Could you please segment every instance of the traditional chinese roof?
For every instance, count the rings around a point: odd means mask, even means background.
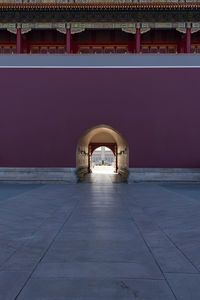
[[[172,22],[199,22],[200,18],[200,0],[193,0],[185,2],[181,0],[157,0],[155,1],[147,0],[68,0],[0,0],[0,19],[2,23],[7,23],[56,22],[139,22]]]
[[[92,9],[108,10],[112,9],[117,10],[115,9],[125,10],[130,9],[139,10],[143,9],[144,10],[154,9],[157,10],[162,9],[160,10],[166,9],[168,10],[197,9],[200,7],[200,0],[196,0],[184,2],[179,0],[175,0],[171,1],[167,0],[165,1],[161,0],[151,1],[152,0],[145,1],[123,0],[125,1],[113,0],[97,0],[99,1],[91,0],[66,0],[65,2],[58,0],[41,0],[35,1],[32,4],[31,1],[25,0],[17,0],[16,2],[11,0],[0,0],[0,8],[5,10],[10,9],[43,9],[47,10],[56,9],[85,9],[89,10]]]

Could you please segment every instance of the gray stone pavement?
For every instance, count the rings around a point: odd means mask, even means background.
[[[200,185],[194,184],[166,184],[150,183],[135,184],[113,183],[109,176],[108,182],[103,176],[103,182],[99,178],[92,183],[66,184],[20,184],[0,183],[0,300],[105,300],[128,300],[132,299],[147,300],[200,300]]]

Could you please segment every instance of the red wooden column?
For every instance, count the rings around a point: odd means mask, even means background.
[[[141,32],[140,28],[136,28],[136,53],[140,53],[141,47]]]
[[[69,53],[67,54],[71,53],[71,30],[72,29],[68,28],[66,30],[66,53]]]
[[[186,53],[190,53],[191,51],[191,28],[187,27],[186,30]]]
[[[17,28],[17,33],[16,46],[16,50],[17,54],[20,54],[22,51],[22,39],[21,28]]]

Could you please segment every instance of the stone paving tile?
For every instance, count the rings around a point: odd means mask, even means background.
[[[200,189],[200,185],[198,184],[192,184],[188,185],[188,184],[173,183],[169,184],[170,183],[166,183],[164,184],[160,184],[163,188],[167,189],[172,192],[180,195],[187,196],[190,198],[190,202],[192,200],[197,200],[198,203],[199,201]],[[192,201],[193,203],[194,205],[194,201]]]
[[[177,247],[159,227],[146,215],[137,209],[137,213],[132,212],[134,216],[134,219],[140,229],[144,239],[151,251],[163,272],[173,272],[194,273],[198,273],[197,269],[194,266],[190,261]]]
[[[14,197],[20,194],[27,192],[28,191],[29,193],[31,189],[32,190],[41,186],[43,185],[41,184],[33,184],[11,183],[13,184],[6,183],[2,183],[1,181],[0,186],[0,192],[1,190],[0,197],[0,205],[1,203],[1,202],[6,200],[9,198]]]
[[[133,227],[133,221],[131,217],[125,218],[122,220],[123,219],[113,218],[105,218],[107,219],[102,218],[88,217],[87,219],[82,217],[80,218],[79,218],[72,216],[69,220],[65,227],[69,230],[73,228],[77,228],[84,229],[82,228],[94,229],[98,227],[101,228],[116,228],[114,229],[121,228],[127,228],[127,232],[129,230],[134,230]]]
[[[104,240],[88,240],[77,240],[57,241],[57,239],[49,250],[42,262],[64,262],[77,261],[81,262],[85,261],[108,262],[134,262],[143,263],[147,265],[154,264],[152,257],[147,249],[144,244],[142,240],[136,241],[136,242],[129,240],[120,241]]]
[[[57,238],[59,240],[78,239],[82,240],[87,239],[93,239],[97,240],[98,239],[103,240],[101,239],[110,240],[131,240],[138,244],[140,240],[143,243],[141,236],[131,217],[127,221],[127,219],[106,219],[92,218],[86,217],[88,218],[77,219],[72,216],[68,222],[64,226],[59,234]]]
[[[146,230],[142,224],[145,220],[149,219],[149,224],[146,228],[154,223],[159,227],[163,234],[163,235],[168,237],[173,245],[177,248],[177,251],[173,250],[173,247],[168,245],[167,250],[156,249],[157,255],[165,261],[163,267],[164,271],[190,272],[194,273],[194,271],[188,269],[189,265],[185,261],[189,261],[195,268],[199,270],[200,264],[200,245],[199,241],[200,225],[200,195],[196,198],[197,186],[192,184],[182,184],[176,185],[172,184],[164,185],[159,186],[154,186],[154,191],[152,191],[151,196],[154,195],[154,199],[143,195],[142,186],[137,186],[138,199],[132,201],[129,196],[128,202],[131,208],[130,209],[134,211],[135,205],[139,207],[134,217],[141,220],[140,221],[139,227],[145,232],[144,236],[148,236],[147,241],[151,240],[150,235],[153,237],[153,229],[151,228],[150,233],[144,231]],[[155,252],[155,248],[153,244],[149,244],[151,249]],[[159,247],[162,248],[163,239],[159,242]],[[169,269],[166,265],[167,260],[171,265]],[[195,198],[192,194],[195,187]],[[170,257],[173,253],[173,258],[170,262]],[[174,260],[175,262],[173,269],[172,262]],[[131,188],[134,195],[133,186]],[[186,189],[187,194],[183,193]],[[176,255],[180,258],[175,259]],[[157,190],[158,195],[155,194]],[[186,260],[183,257],[185,255]],[[191,198],[190,195],[190,190],[191,192]],[[141,208],[143,212],[141,213]]]
[[[29,273],[25,272],[14,272],[0,271],[0,300],[14,300],[15,298],[23,287],[29,275]]]
[[[200,234],[200,229],[196,228],[192,229],[185,229],[184,231],[184,226],[181,230],[171,233],[170,236],[171,238],[182,251],[190,260],[195,266],[200,272],[200,242],[199,238]]]
[[[52,278],[60,277],[87,278],[140,278],[159,279],[163,279],[163,276],[156,264],[155,264],[153,260],[144,263],[140,262],[123,263],[113,262],[77,262],[77,261],[65,263],[40,263],[33,275],[33,277],[42,278],[47,277]]]
[[[166,276],[170,285],[173,290],[175,295],[177,298],[177,300],[196,300],[200,299],[200,274],[166,274]]]
[[[77,227],[71,229],[69,226],[69,229],[61,232],[57,238],[58,241],[80,240],[86,240],[97,241],[104,240],[115,241],[115,240],[119,241],[123,244],[123,241],[135,241],[136,245],[139,244],[138,239],[137,237],[138,233],[136,234],[134,230],[126,229],[127,226],[121,227],[123,226],[117,227],[116,224],[111,227],[103,226],[95,226],[92,228]]]
[[[21,300],[62,300],[66,299],[89,300],[130,300],[134,299],[143,300],[174,300],[175,298],[164,280],[158,280],[128,279],[119,280],[111,279],[107,280],[81,279],[74,280],[74,279],[59,278],[51,279],[38,279],[32,278],[29,282],[18,299]]]
[[[15,248],[11,247],[3,242],[3,240],[1,240],[0,251],[0,267],[1,265],[1,264],[11,256],[16,250]]]
[[[63,233],[66,228],[66,232],[72,230],[86,230],[86,229],[90,230],[103,229],[101,230],[108,229],[115,229],[119,231],[120,233],[120,230],[126,230],[127,232],[131,232],[135,234],[136,234],[137,230],[135,230],[135,226],[133,222],[132,218],[126,219],[122,221],[123,220],[116,220],[110,219],[94,218],[89,218],[85,219],[85,223],[83,218],[79,219],[79,221],[76,217],[76,219],[72,216],[66,225],[64,226],[63,231]]]
[[[160,266],[163,272],[175,272],[180,273],[178,272],[193,273],[198,273],[197,269],[193,265],[188,258],[187,254],[184,250],[184,254],[172,243],[171,243],[161,231],[155,231],[150,234],[144,234],[144,237],[151,250],[153,254]]]
[[[200,188],[195,185],[151,184],[112,184],[111,177],[108,184],[103,183],[99,180],[94,184],[87,183],[74,185],[56,184],[34,185],[26,184],[26,187],[9,184],[0,185],[0,300],[91,300],[128,300],[132,299],[153,300],[175,299],[180,300],[200,299],[199,283],[200,251],[199,237],[200,229]]]
[[[63,207],[61,211],[57,211],[50,217],[49,217],[34,235],[30,236],[30,238],[8,259],[2,267],[2,270],[19,271],[33,271],[36,266],[45,254],[48,249],[58,233],[60,228],[69,216],[71,212]],[[54,217],[56,213],[56,218]],[[62,212],[65,211],[65,214]]]

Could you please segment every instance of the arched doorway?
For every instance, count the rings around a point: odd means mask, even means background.
[[[112,143],[98,144],[94,143],[93,145],[92,142],[89,146],[89,154],[91,158],[89,161],[89,168],[90,172],[95,173],[104,173],[108,174],[109,173],[114,174],[112,173],[117,173],[118,166],[117,161],[117,145],[116,143]]]
[[[122,134],[112,127],[107,125],[97,125],[87,130],[82,136],[78,142],[76,152],[76,160],[77,174],[80,180],[84,179],[84,175],[91,172],[92,170],[91,168],[92,164],[91,162],[92,154],[96,148],[104,146],[112,150],[115,157],[115,171],[121,176],[122,180],[126,180],[128,175],[129,159],[129,148],[127,143],[125,139]]]

